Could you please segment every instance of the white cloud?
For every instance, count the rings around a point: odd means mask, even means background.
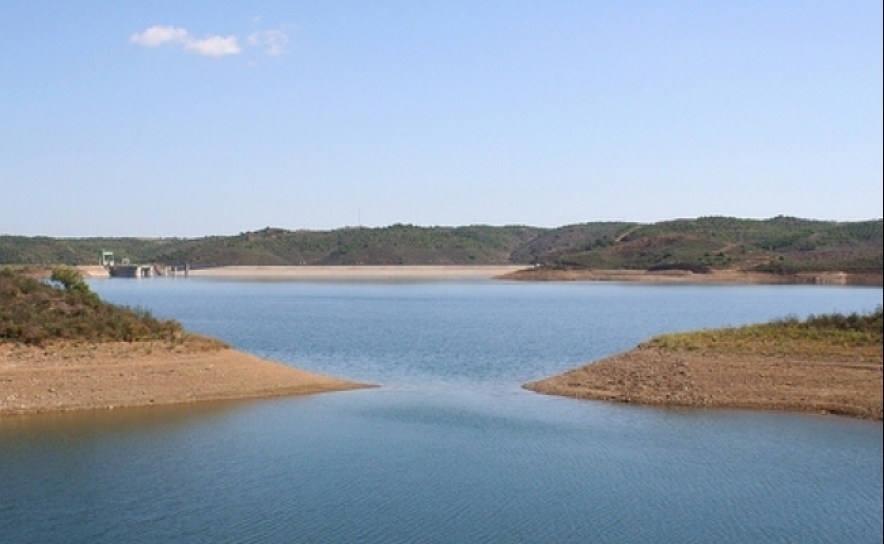
[[[147,28],[144,32],[130,35],[130,42],[147,47],[156,47],[166,43],[185,43],[188,39],[188,34],[185,29],[168,26],[163,26],[158,25]]]
[[[283,54],[289,42],[288,36],[283,32],[276,30],[269,30],[252,33],[248,38],[249,44],[255,46],[261,46],[265,47],[265,53],[269,55],[276,56]]]
[[[188,40],[184,45],[185,49],[202,55],[216,57],[240,53],[241,49],[238,43],[238,39],[234,36],[223,37],[219,36],[213,36],[200,40]]]
[[[132,34],[130,38],[130,42],[147,47],[157,47],[164,44],[174,44],[182,46],[185,50],[205,56],[218,57],[240,53],[241,49],[236,36],[212,36],[202,39],[195,39],[184,28],[157,25],[147,28],[144,32]]]

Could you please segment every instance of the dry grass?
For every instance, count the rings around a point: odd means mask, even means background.
[[[854,313],[849,315],[831,314],[810,317],[802,322],[792,317],[764,324],[666,335],[652,339],[645,345],[675,352],[698,352],[714,354],[753,355],[776,357],[797,357],[810,360],[837,360],[882,363],[882,310],[880,306],[873,312],[862,315]]]

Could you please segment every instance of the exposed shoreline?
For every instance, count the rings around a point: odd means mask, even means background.
[[[884,286],[884,274],[871,273],[811,272],[788,275],[730,270],[716,270],[703,274],[679,270],[654,271],[634,270],[565,270],[528,267],[524,265],[375,265],[283,266],[269,265],[265,266],[225,266],[191,269],[189,276],[222,279],[254,279],[308,281],[442,281],[465,280],[559,281],[597,281],[650,283],[723,284],[768,284],[772,285],[801,284],[874,286]],[[107,271],[100,266],[78,266],[84,277],[108,278]]]
[[[301,266],[269,265],[267,266],[224,266],[190,269],[187,275],[195,277],[226,279],[254,279],[312,281],[434,281],[457,280],[488,280],[524,269],[524,265],[337,265],[323,266],[305,265]],[[95,278],[109,277],[107,271],[99,266],[79,266],[78,268],[86,277]]]
[[[832,359],[811,361],[785,357],[707,354],[691,352],[676,352],[649,346],[640,346],[635,349],[572,370],[556,376],[525,384],[524,388],[538,393],[586,399],[663,406],[704,407],[827,413],[882,421],[882,366],[880,362],[849,361]]]
[[[611,281],[615,282],[711,284],[765,284],[776,285],[799,284],[880,286],[884,285],[884,274],[861,274],[838,272],[810,272],[788,275],[730,270],[715,270],[703,274],[680,270],[651,271],[637,270],[609,270],[528,268],[502,275],[498,279],[522,281]]]
[[[352,390],[371,386],[313,373],[266,360],[228,348],[193,350],[158,342],[131,343],[117,343],[83,345],[59,344],[45,348],[12,344],[0,344],[0,415],[175,404],[202,401],[260,398]]]
[[[337,265],[335,266],[226,266],[191,270],[190,275],[195,277],[232,278],[292,279],[310,281],[335,280],[377,281],[398,280],[464,280],[487,279],[520,270],[523,266],[506,265],[492,266],[423,265],[419,266],[399,265],[353,266]]]

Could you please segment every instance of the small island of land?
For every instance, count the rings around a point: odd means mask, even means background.
[[[369,386],[309,372],[269,361],[232,349],[221,341],[186,333],[178,322],[156,319],[147,312],[106,304],[90,291],[75,269],[58,269],[52,274],[53,286],[5,269],[0,271],[0,415],[131,406],[143,406],[212,400],[241,399],[350,390]]]
[[[686,406],[818,412],[882,420],[882,310],[880,305],[874,313],[866,314],[812,316],[803,321],[789,318],[766,324],[659,336],[631,350],[550,378],[526,384],[525,388],[539,393],[587,399],[665,406]]]

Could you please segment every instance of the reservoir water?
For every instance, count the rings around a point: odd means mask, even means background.
[[[658,333],[758,322],[789,315],[872,310],[882,303],[882,289],[811,286],[668,286],[580,283],[531,284],[498,282],[324,283],[223,281],[176,279],[94,281],[91,286],[107,301],[150,309],[157,316],[176,319],[192,330],[221,338],[237,348],[287,364],[382,386],[376,389],[294,398],[0,418],[0,543],[220,543],[703,542],[882,542],[882,424],[830,416],[729,410],[661,409],[541,396],[521,390],[520,385],[632,347]]]

